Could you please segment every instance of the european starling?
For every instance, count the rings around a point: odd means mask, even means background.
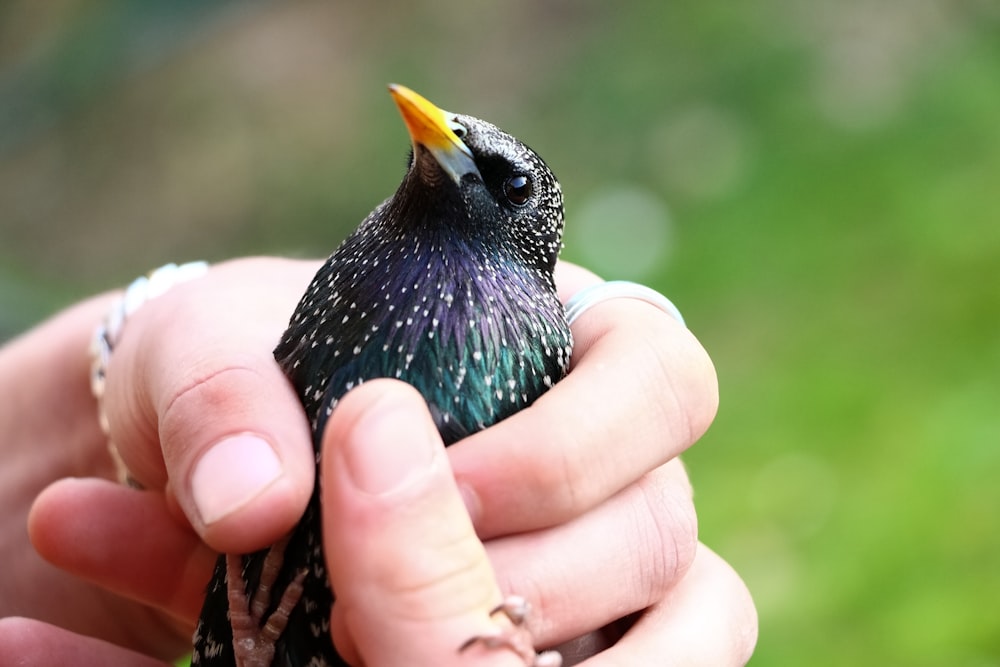
[[[567,372],[572,342],[552,273],[562,244],[563,213],[561,187],[542,159],[521,142],[491,124],[472,117],[447,113],[408,89],[394,85],[389,87],[408,129],[413,144],[408,169],[396,193],[377,207],[328,259],[310,284],[274,354],[299,394],[311,423],[318,464],[324,426],[340,398],[352,388],[374,377],[398,378],[414,386],[424,396],[445,445],[485,428],[531,404]],[[345,665],[334,649],[328,629],[333,600],[322,551],[318,482],[304,516],[287,539],[269,549],[243,556],[224,555],[219,558],[194,638],[193,665]]]

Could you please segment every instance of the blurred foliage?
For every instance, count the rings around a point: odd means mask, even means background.
[[[652,283],[675,299],[717,363],[723,401],[715,427],[686,457],[698,492],[702,538],[732,562],[750,584],[762,619],[755,665],[1000,666],[1000,531],[996,531],[1000,489],[1000,282],[1000,222],[996,215],[1000,172],[1000,8],[990,0],[761,1],[752,3],[571,2],[339,4],[64,0],[42,3],[19,0],[0,5],[0,337],[9,336],[60,305],[166,262],[257,253],[325,254],[399,181],[407,138],[382,85],[403,81],[444,106],[490,119],[534,145],[560,175],[568,201],[567,255],[607,275]]]

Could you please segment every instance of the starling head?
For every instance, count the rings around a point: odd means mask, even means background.
[[[447,113],[405,87],[392,85],[390,89],[410,132],[413,147],[408,172],[394,198],[389,201],[396,214],[393,218],[411,227],[435,223],[448,225],[448,234],[458,238],[466,236],[493,247],[497,253],[515,252],[519,262],[551,274],[560,249],[563,220],[562,193],[557,180],[542,159],[529,147],[490,123],[469,116]]]
[[[469,116],[446,113],[404,86],[389,87],[408,128],[413,146],[408,169],[396,193],[376,208],[330,257],[301,301],[276,354],[302,396],[318,437],[337,400],[352,387],[374,377],[397,377],[414,385],[424,396],[447,443],[493,423],[526,406],[566,373],[571,342],[552,274],[560,247],[563,224],[562,194],[558,182],[541,158],[523,143],[489,123]]]

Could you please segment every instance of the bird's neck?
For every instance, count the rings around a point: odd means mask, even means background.
[[[289,372],[317,423],[323,421],[341,395],[361,382],[378,377],[395,377],[416,386],[434,410],[460,423],[455,433],[478,431],[528,405],[566,372],[572,342],[550,275],[518,264],[512,258],[473,247],[457,247],[455,239],[412,239],[407,243],[387,243],[360,253],[347,242],[328,263],[333,275],[317,276],[316,282],[329,284],[326,304],[303,301],[299,310],[320,309],[322,317],[301,319],[312,323],[290,329],[285,339],[301,341],[294,355],[301,367]]]

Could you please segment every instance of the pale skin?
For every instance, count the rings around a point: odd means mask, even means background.
[[[337,648],[355,664],[376,667],[419,664],[522,666],[525,661],[511,651],[477,647],[456,651],[470,636],[494,633],[505,621],[487,613],[511,592],[523,595],[533,608],[526,625],[538,646],[563,645],[566,662],[598,667],[675,664],[745,665],[757,638],[754,605],[738,574],[698,540],[691,487],[677,456],[701,436],[716,413],[717,392],[714,368],[696,339],[668,315],[643,302],[617,298],[592,308],[574,324],[574,366],[571,374],[527,411],[444,450],[420,397],[393,380],[366,383],[343,399],[324,434],[324,541],[337,598],[331,617]],[[270,353],[317,263],[258,258],[215,265],[208,274],[144,305],[132,318],[109,366],[106,405],[114,439],[132,473],[148,490],[138,491],[117,484],[87,384],[86,340],[114,297],[106,295],[78,305],[0,349],[0,502],[1,616],[33,617],[0,619],[0,654],[17,654],[31,664],[160,665],[185,653],[217,551],[246,552],[268,545],[292,527],[305,505],[314,475],[309,429],[297,399]],[[220,441],[256,433],[256,463],[232,468]],[[563,298],[599,279],[578,267],[561,265],[557,278]]]

